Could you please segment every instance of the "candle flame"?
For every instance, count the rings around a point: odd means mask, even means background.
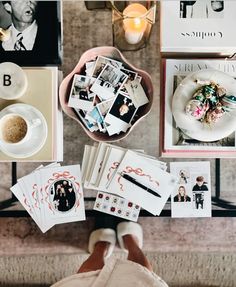
[[[141,19],[139,18],[134,18],[134,26],[138,27],[137,28],[141,26]]]

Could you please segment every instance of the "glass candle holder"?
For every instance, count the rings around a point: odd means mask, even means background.
[[[113,45],[122,50],[137,50],[143,48],[147,45],[151,32],[153,24],[155,23],[156,5],[156,1],[110,1],[112,8],[112,15],[113,37]]]

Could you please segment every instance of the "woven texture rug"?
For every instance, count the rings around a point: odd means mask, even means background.
[[[215,287],[232,287],[236,286],[236,254],[208,253],[190,253],[186,252],[178,253],[160,253],[148,252],[147,255],[154,267],[154,271],[168,283],[170,287],[204,287],[208,286]],[[74,274],[78,268],[87,257],[88,254],[62,255],[38,255],[24,256],[0,257],[0,275],[1,281],[0,286],[12,287],[29,286],[33,287],[40,286],[49,286],[64,277]],[[119,258],[125,258],[125,254],[121,252],[114,255]]]

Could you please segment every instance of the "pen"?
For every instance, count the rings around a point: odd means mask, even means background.
[[[151,194],[153,195],[161,198],[160,194],[159,194],[155,191],[154,191],[151,189],[138,182],[137,180],[125,173],[120,173],[120,174],[123,178],[139,187],[145,190]]]

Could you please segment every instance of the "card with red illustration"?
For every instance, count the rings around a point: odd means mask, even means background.
[[[41,185],[40,178],[38,175],[40,171],[40,170],[60,166],[60,163],[52,163],[46,166],[41,165],[35,170],[31,173],[19,179],[18,178],[18,183],[21,189],[24,190],[27,195],[27,199],[28,201],[31,205],[32,210],[36,218],[38,223],[37,223],[42,231],[42,232],[46,232],[48,230],[54,225],[50,224],[46,221],[47,222],[43,222],[44,217],[42,215],[42,206],[43,202],[42,197],[42,190]]]
[[[82,186],[81,179],[80,165],[70,165],[72,166],[57,167],[40,170],[40,176],[43,198],[44,222],[50,222],[55,224],[68,222],[85,220],[85,212],[83,194],[83,190]]]
[[[164,207],[165,204],[173,190],[176,188],[178,178],[163,170],[155,164],[154,164],[148,159],[143,157],[132,151],[128,150],[125,155],[118,168],[107,190],[107,191],[111,193],[116,194],[129,200],[134,203],[139,205],[151,213],[155,215],[159,215]]]

